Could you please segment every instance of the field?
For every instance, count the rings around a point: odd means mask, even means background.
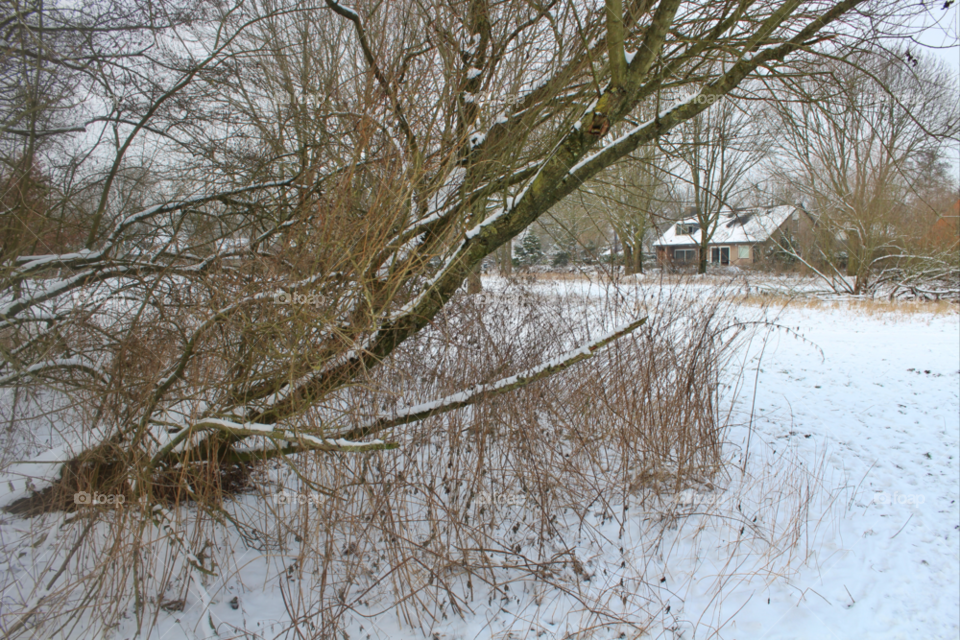
[[[794,281],[726,282],[719,278],[658,283],[642,279],[613,288],[574,277],[529,281],[522,289],[546,300],[560,298],[579,323],[594,323],[593,307],[649,311],[653,319],[672,308],[672,330],[683,332],[683,306],[723,295],[722,323],[742,330],[720,377],[721,465],[710,475],[687,474],[680,485],[651,473],[623,477],[622,450],[592,444],[582,448],[612,456],[581,467],[584,483],[547,515],[520,489],[521,470],[505,467],[501,491],[484,494],[497,518],[477,554],[485,559],[483,572],[446,565],[442,571],[415,555],[391,562],[388,540],[357,550],[347,537],[332,544],[321,526],[329,501],[296,503],[311,490],[283,465],[263,471],[261,490],[231,496],[223,508],[236,521],[276,533],[270,541],[253,540],[229,526],[184,527],[176,538],[209,559],[214,576],[170,572],[169,589],[156,598],[155,619],[144,626],[130,603],[105,637],[128,638],[145,626],[152,638],[309,638],[325,621],[310,614],[333,580],[317,557],[344,556],[339,624],[343,638],[811,638],[955,638],[960,632],[960,348],[960,319],[955,305],[818,298]],[[37,606],[60,565],[70,572],[124,556],[106,547],[100,557],[71,558],[61,514],[32,519],[3,514],[0,524],[0,607],[9,612]],[[7,438],[0,502],[5,505],[50,481],[54,461],[70,444],[56,424]],[[489,277],[486,296],[509,300],[514,286]],[[402,514],[412,522],[422,522],[425,539],[437,515],[425,511]],[[446,449],[427,440],[419,442],[425,458],[447,455]],[[597,423],[596,438],[613,441],[615,428]],[[558,455],[578,455],[576,445],[562,445]],[[60,631],[65,636],[83,636],[82,625]],[[405,603],[392,600],[398,591],[412,594]],[[493,441],[503,450],[515,445],[507,438]],[[427,551],[435,535],[416,544]],[[544,521],[552,523],[551,535],[542,535]]]

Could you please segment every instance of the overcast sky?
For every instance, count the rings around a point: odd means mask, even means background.
[[[918,40],[924,51],[934,55],[943,60],[953,72],[960,83],[960,45],[957,40],[960,32],[960,12],[956,1],[945,11],[943,10],[944,0],[936,0],[927,15],[927,21],[921,24],[924,28]],[[954,143],[950,154],[955,178],[960,182],[960,145]],[[956,98],[960,102],[960,94]]]
[[[937,5],[927,14],[927,21],[921,25],[924,27],[920,41],[927,51],[936,55],[945,61],[953,69],[955,74],[960,75],[960,46],[957,42],[958,32],[960,32],[960,11],[958,11],[958,2],[954,2],[946,12],[942,8],[945,0],[938,0],[933,4]]]

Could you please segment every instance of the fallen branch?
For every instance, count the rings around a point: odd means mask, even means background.
[[[154,455],[147,470],[151,471],[171,456],[178,445],[184,442],[191,436],[200,432],[221,432],[237,440],[255,436],[265,438],[276,444],[275,450],[263,450],[271,454],[265,457],[272,457],[280,453],[291,453],[311,451],[362,453],[370,451],[395,449],[399,445],[378,440],[370,442],[353,442],[342,437],[334,438],[322,438],[308,434],[296,433],[270,425],[246,422],[242,423],[218,418],[206,418],[195,423],[181,432]],[[242,458],[256,457],[256,451],[249,455],[241,455]]]
[[[622,337],[631,333],[644,324],[648,318],[644,317],[617,329],[599,339],[521,373],[495,382],[476,386],[471,389],[451,395],[441,399],[408,408],[390,417],[380,417],[365,425],[342,433],[340,437],[350,440],[366,437],[389,428],[423,420],[427,418],[471,405],[479,401],[507,393],[554,374],[577,363],[590,358],[606,346]]]

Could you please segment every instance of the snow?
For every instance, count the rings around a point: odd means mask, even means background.
[[[62,254],[52,254],[18,257],[17,262],[22,264],[20,271],[29,271],[48,264],[55,263],[67,263],[76,260],[94,260],[100,257],[102,253],[84,249],[77,252]]]
[[[506,208],[498,208],[492,212],[480,223],[468,230],[465,235],[466,239],[471,239],[479,234],[483,228],[494,223],[506,212],[512,211],[514,207],[513,201],[508,199],[508,204]]]
[[[796,207],[786,205],[762,209],[739,210],[736,215],[729,209],[721,210],[710,244],[758,243],[766,241],[793,213],[799,211]],[[677,234],[677,224],[697,224],[697,217],[689,217],[671,224],[654,246],[683,246],[700,244],[702,230],[698,230],[691,234]]]
[[[868,637],[873,638],[956,638],[960,627],[960,533],[958,529],[958,459],[960,455],[960,333],[956,314],[945,317],[891,314],[870,317],[841,305],[785,311],[778,322],[796,328],[803,340],[779,334],[767,345],[760,372],[754,424],[758,443],[773,455],[789,453],[811,468],[821,459],[825,473],[835,476],[840,520],[820,539],[815,558],[795,578],[773,586],[736,615],[736,628],[745,634],[764,633],[766,638]]]
[[[523,580],[510,583],[509,599],[480,588],[458,615],[427,617],[423,627],[408,624],[389,602],[376,601],[346,619],[345,638],[561,638],[591,628],[588,637],[713,638],[878,638],[956,638],[960,632],[960,322],[955,310],[933,314],[927,306],[903,304],[876,312],[854,301],[801,302],[798,306],[763,311],[750,302],[732,309],[741,321],[764,319],[782,327],[756,339],[743,356],[747,386],[735,401],[727,449],[729,475],[712,491],[688,488],[675,494],[672,525],[656,525],[657,510],[633,509],[618,522],[586,508],[584,518],[562,523],[563,543],[555,553],[575,552],[591,575],[576,587],[581,595],[606,595],[613,607],[617,589],[645,599],[647,610],[623,609],[644,624],[644,635],[626,626],[601,626],[572,593]],[[154,638],[242,637],[287,638],[288,621],[284,600],[313,584],[308,574],[297,584],[284,573],[297,556],[253,549],[235,540],[221,543],[234,554],[218,556],[217,578],[209,582],[193,574],[184,612],[161,612]],[[6,612],[40,602],[49,573],[33,596],[29,586],[55,552],[53,541],[27,535],[32,522],[5,514],[0,522],[2,606]],[[51,471],[55,464],[8,465],[0,479],[0,505],[25,494],[25,479]],[[788,546],[772,536],[783,510],[802,514],[796,525],[797,546]],[[186,539],[176,514],[158,507],[158,524],[177,545]],[[564,291],[599,299],[604,290],[595,283],[563,283]],[[130,613],[112,637],[135,637],[137,616]],[[626,295],[666,295],[669,284],[658,290],[628,284]],[[61,446],[37,455],[37,462],[64,459],[67,450]],[[254,498],[239,496],[230,510],[251,509]],[[781,289],[796,281],[770,279],[762,288]],[[186,563],[203,566],[197,555],[184,546]],[[682,285],[710,296],[708,283]],[[663,538],[655,550],[649,546],[652,528]],[[363,444],[340,440],[325,441],[342,447]],[[235,611],[227,602],[240,595],[241,608]],[[223,425],[251,429],[252,425],[221,421]]]
[[[481,40],[480,34],[468,34],[464,39],[464,44],[461,45],[461,52],[469,56],[472,56],[476,54],[477,48]]]
[[[231,421],[217,418],[204,418],[198,423],[199,425],[208,424],[221,426],[230,429],[255,431],[268,433],[272,433],[275,429],[274,425],[254,423],[245,422],[241,423]]]
[[[50,369],[62,369],[78,368],[86,370],[90,374],[95,375],[105,380],[107,377],[101,369],[92,363],[76,357],[70,358],[61,358],[42,362],[31,365],[22,370],[4,377],[0,377],[0,385],[5,385],[12,381],[22,377],[25,378],[31,374],[41,372]]]
[[[482,71],[476,68],[469,68],[465,77],[469,80],[475,79],[481,75]]]
[[[650,124],[654,120],[648,120],[631,129],[616,139],[604,145],[597,151],[591,154],[585,156],[568,170],[568,174],[575,175],[583,167],[598,157],[607,150],[625,141]],[[578,132],[582,124],[578,120],[575,127]]]
[[[261,450],[275,446],[266,437],[294,442],[300,440],[316,445],[332,447],[352,447],[383,444],[383,441],[378,439],[370,441],[353,441],[340,438],[331,438],[323,439],[310,434],[298,433],[284,429],[275,425],[245,422],[238,422],[217,418],[205,418],[198,421],[195,426],[201,429],[208,425],[216,425],[227,429],[239,431],[250,431],[264,434],[264,436],[253,436],[261,442],[255,446],[246,446],[241,449],[247,451]],[[175,437],[185,437],[187,432],[181,432]]]
[[[472,132],[469,137],[469,142],[471,149],[482,145],[486,138],[485,134],[478,132]]]
[[[366,445],[378,445],[383,444],[383,441],[378,439],[367,442],[357,441],[352,441],[341,438],[335,439],[328,439],[327,442],[335,446],[342,447],[352,447]]]
[[[0,315],[9,319],[25,310],[29,309],[33,306],[52,299],[63,293],[67,292],[93,277],[98,276],[104,279],[109,275],[126,273],[128,269],[123,266],[122,266],[99,273],[91,270],[82,272],[68,279],[51,278],[35,285],[35,291],[30,295],[17,299],[13,299],[8,303],[0,308]],[[10,324],[10,320],[6,320],[1,326]]]

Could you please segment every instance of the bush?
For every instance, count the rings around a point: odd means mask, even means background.
[[[235,482],[211,466],[212,479],[189,477],[190,495],[171,495],[167,509],[145,509],[131,499],[125,509],[99,509],[92,534],[79,540],[61,535],[49,563],[66,565],[69,559],[131,558],[130,562],[79,562],[64,573],[22,636],[45,637],[57,626],[83,615],[84,625],[125,624],[124,616],[142,615],[148,629],[153,615],[187,615],[191,624],[202,624],[203,608],[182,606],[197,584],[211,579],[234,588],[255,571],[282,575],[310,608],[289,614],[299,625],[316,624],[313,637],[334,637],[366,600],[397,603],[396,614],[412,617],[443,608],[454,592],[464,602],[491,596],[484,583],[537,580],[577,595],[585,573],[574,554],[555,554],[553,548],[577,527],[596,536],[604,524],[586,517],[602,505],[621,505],[624,516],[656,508],[662,495],[665,515],[678,491],[710,482],[722,468],[721,448],[727,411],[717,390],[743,330],[726,324],[731,297],[697,297],[675,292],[650,303],[648,323],[590,360],[510,394],[395,429],[390,436],[403,444],[399,449],[358,454],[300,454],[292,466],[287,460],[262,462],[245,468],[249,475]],[[459,393],[480,381],[502,379],[559,356],[595,334],[636,319],[635,310],[652,292],[630,289],[637,298],[624,306],[607,302],[622,296],[562,296],[517,284],[483,296],[457,296],[432,325],[397,349],[366,384],[344,388],[337,394],[338,413],[362,422],[377,414]],[[626,594],[632,624],[645,624],[650,592]],[[577,596],[581,606],[615,618],[623,613],[589,590]],[[37,518],[32,526],[38,539],[62,526],[59,518]],[[5,607],[21,614],[31,611],[32,601],[11,596]],[[81,606],[91,583],[96,585],[95,616]],[[638,553],[654,553],[658,537],[651,535]],[[309,578],[315,575],[333,576],[335,590]],[[231,557],[244,547],[252,552],[239,567]],[[410,566],[418,567],[403,580],[386,579]],[[64,420],[79,431],[84,421]],[[88,519],[75,518],[74,531]],[[275,559],[298,558],[290,565]],[[148,544],[166,538],[170,544]]]
[[[571,262],[571,254],[565,250],[560,250],[553,254],[551,261],[551,266],[557,268],[567,267]]]

